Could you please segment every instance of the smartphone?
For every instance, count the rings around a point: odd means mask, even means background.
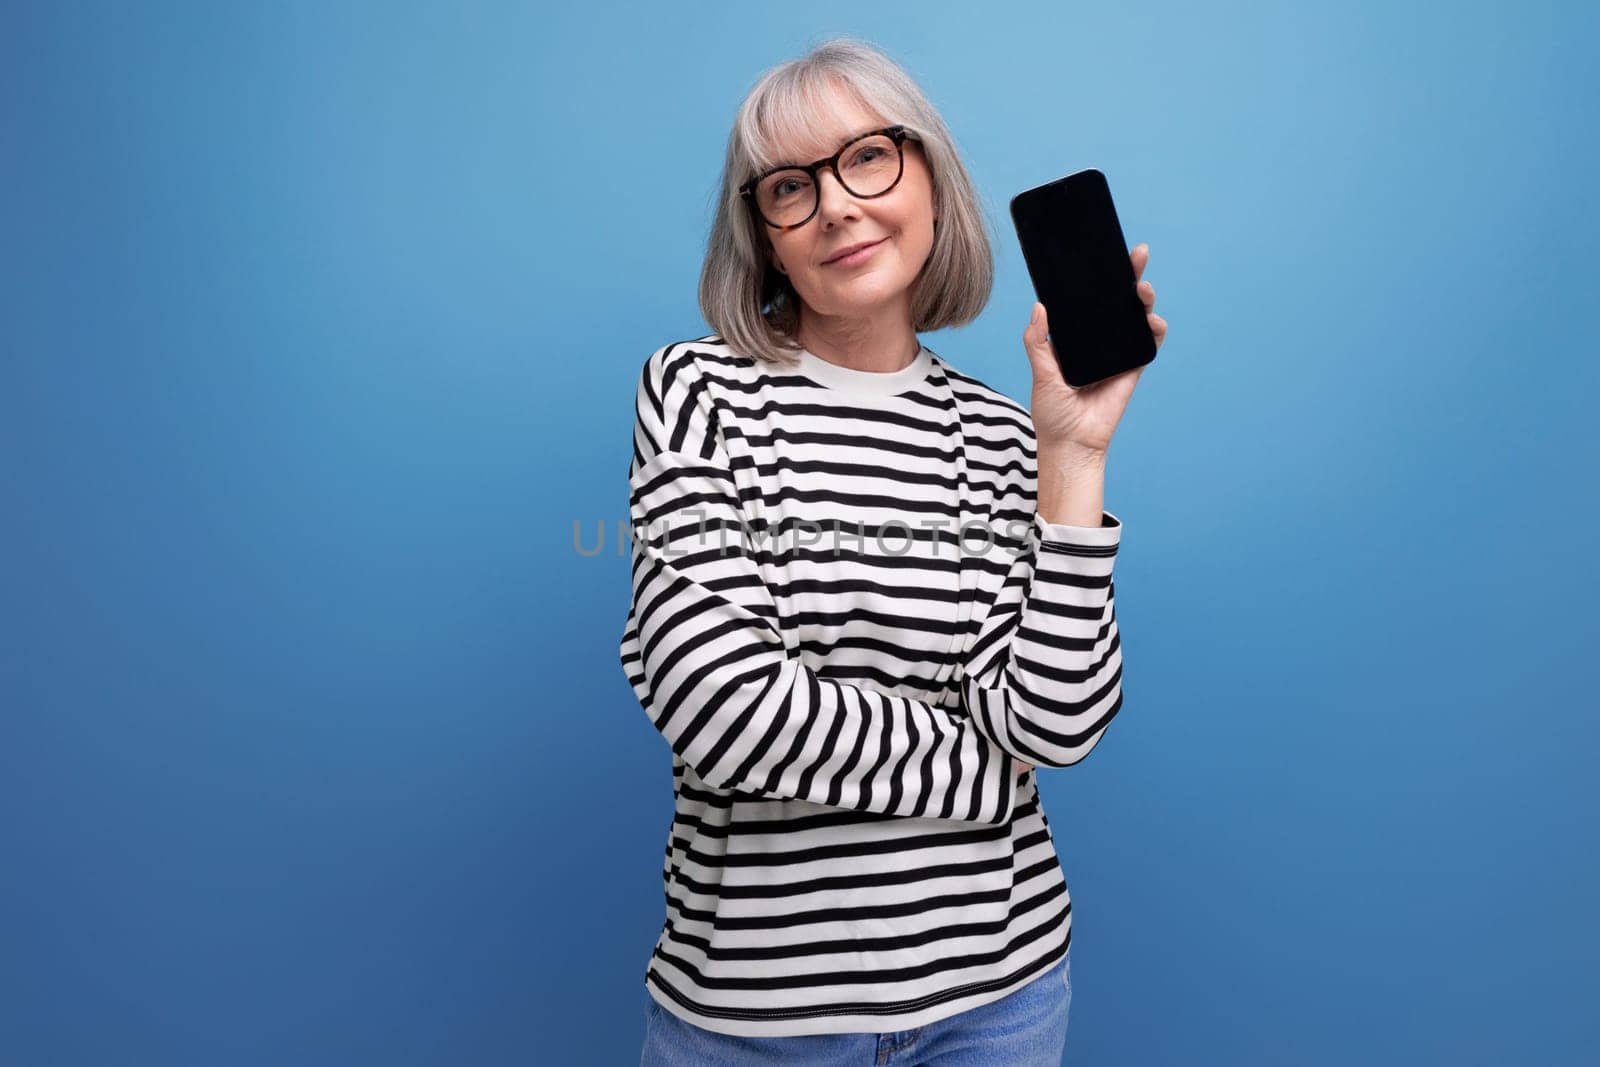
[[[1010,200],[1010,212],[1037,297],[1047,312],[1050,340],[1065,382],[1078,388],[1152,362],[1157,348],[1144,305],[1136,290],[1137,282],[1105,175],[1092,167],[1023,192]]]

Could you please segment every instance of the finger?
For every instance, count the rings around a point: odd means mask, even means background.
[[[1134,248],[1130,254],[1136,280],[1140,278],[1149,260],[1149,244],[1142,242]]]
[[[1164,341],[1168,328],[1166,321],[1160,316],[1152,313],[1148,317],[1152,334],[1158,347]]]
[[[1052,374],[1059,376],[1060,371],[1055,359],[1053,348],[1048,336],[1049,332],[1047,311],[1041,303],[1035,302],[1031,319],[1023,335],[1024,345],[1035,372],[1048,376]]]
[[[1136,287],[1147,311],[1153,310],[1156,298],[1153,286],[1147,281],[1139,281]]]

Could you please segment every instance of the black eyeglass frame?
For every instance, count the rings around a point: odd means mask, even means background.
[[[757,219],[774,229],[785,231],[796,229],[805,225],[814,217],[820,205],[820,184],[817,173],[825,167],[830,169],[842,187],[858,198],[871,199],[885,195],[894,189],[903,176],[905,157],[903,142],[908,139],[920,141],[919,137],[904,125],[896,124],[885,128],[868,131],[853,138],[832,155],[805,165],[788,164],[771,168],[739,186],[740,195],[749,205]],[[848,186],[838,168],[838,161],[849,149],[860,141],[877,135],[887,135],[894,141],[898,158],[898,170],[894,181],[880,193],[867,195],[857,194]],[[755,199],[755,188],[762,181],[774,174],[791,170],[802,171],[808,174],[816,192],[812,209],[805,219],[793,224],[779,225],[766,218]]]

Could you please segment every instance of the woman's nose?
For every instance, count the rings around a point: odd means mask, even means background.
[[[818,215],[832,216],[854,206],[854,197],[842,184],[831,169],[825,169],[818,174]]]

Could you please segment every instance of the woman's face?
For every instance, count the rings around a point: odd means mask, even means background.
[[[910,318],[910,288],[930,254],[933,241],[934,206],[931,176],[919,143],[908,139],[903,143],[904,169],[900,180],[888,193],[869,199],[857,198],[842,187],[830,168],[819,171],[818,207],[812,218],[797,229],[782,231],[767,226],[773,264],[787,275],[806,308],[828,318],[871,318],[903,304],[898,315]],[[831,130],[824,140],[786,146],[786,159],[808,162],[837,152],[850,138],[888,124],[852,101],[837,101],[845,127]],[[862,261],[849,263],[826,262],[847,247],[874,240],[880,242]]]

